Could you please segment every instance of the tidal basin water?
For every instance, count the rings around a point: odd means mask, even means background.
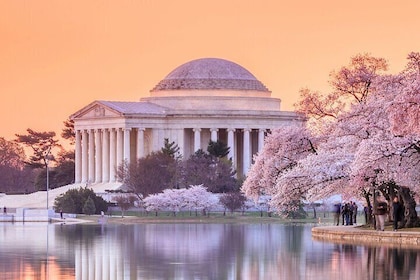
[[[279,224],[149,224],[127,225],[60,224],[26,223],[2,223],[0,227],[0,279],[155,279],[286,279],[290,280],[299,279],[420,279],[420,250],[372,246],[348,245],[321,242],[313,240],[311,236],[311,228],[315,225]]]

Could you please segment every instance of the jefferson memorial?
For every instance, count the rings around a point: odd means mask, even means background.
[[[219,140],[230,147],[229,157],[237,171],[238,176],[246,175],[252,163],[252,156],[262,148],[265,137],[270,130],[286,125],[301,125],[305,120],[296,112],[280,111],[281,99],[271,97],[271,91],[245,68],[233,62],[216,58],[202,58],[185,63],[172,71],[151,90],[149,96],[133,102],[109,101],[95,101],[71,115],[70,119],[74,121],[76,138],[75,153],[75,183],[95,184],[100,183],[115,183],[117,166],[126,161],[134,161],[162,148],[166,137],[177,144],[184,159],[188,158],[199,149],[206,151],[210,140],[215,141]]]

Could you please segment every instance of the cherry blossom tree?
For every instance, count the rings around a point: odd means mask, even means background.
[[[370,116],[381,116],[371,118],[377,122],[376,127],[382,125],[381,130],[361,142],[359,152],[353,165],[359,174],[369,169],[381,170],[377,175],[372,177],[375,181],[364,179],[375,186],[382,194],[390,200],[398,194],[406,209],[403,224],[407,227],[416,226],[420,224],[417,217],[413,193],[418,193],[420,180],[419,167],[420,160],[419,121],[420,71],[419,73],[420,57],[419,53],[410,53],[408,57],[409,61],[406,68],[400,73],[396,75],[382,76],[377,85],[375,93],[367,104],[377,109]]]
[[[204,214],[208,210],[216,206],[217,202],[215,195],[210,192],[208,192],[206,188],[201,185],[197,185],[195,186],[191,186],[187,189],[165,189],[160,193],[147,196],[144,200],[144,204],[147,211],[155,211],[157,216],[157,212],[160,211],[165,210],[173,212],[174,216],[179,212],[186,209],[191,210],[202,210]]]
[[[172,211],[174,216],[183,209],[184,209],[186,205],[185,201],[184,196],[185,189],[165,189],[161,195],[163,196],[162,202],[163,200],[165,208],[166,210]]]
[[[332,92],[326,96],[307,90],[302,91],[302,100],[298,104],[299,111],[306,114],[310,122],[302,131],[310,131],[312,149],[308,150],[301,146],[304,153],[294,152],[296,148],[292,143],[298,146],[302,138],[297,135],[290,134],[291,139],[286,138],[284,132],[273,134],[267,139],[264,149],[257,156],[245,182],[243,189],[246,195],[255,198],[264,193],[272,196],[270,203],[279,212],[286,212],[297,208],[302,199],[312,201],[338,192],[345,197],[364,197],[369,200],[378,191],[390,199],[396,195],[402,196],[407,190],[418,191],[420,178],[418,170],[420,161],[418,148],[419,138],[417,131],[418,119],[419,73],[420,55],[411,52],[407,68],[402,73],[395,75],[385,75],[380,72],[387,69],[386,61],[366,55],[353,57],[350,65],[332,74]],[[412,204],[412,197],[408,195],[402,198],[407,209],[415,209],[407,207]],[[286,167],[284,159],[291,159],[292,164]],[[406,116],[401,112],[412,109],[411,113]],[[412,219],[408,224],[414,225],[416,219]]]
[[[388,67],[386,60],[374,57],[368,54],[352,56],[349,65],[343,67],[337,71],[333,71],[330,75],[331,92],[327,94],[323,94],[317,91],[312,91],[306,88],[300,91],[300,100],[295,104],[297,112],[304,114],[308,117],[308,123],[314,128],[321,128],[325,123],[334,122],[342,113],[346,112],[351,104],[364,103],[369,95],[372,91],[372,86],[375,80],[382,71],[386,71]]]
[[[408,64],[406,68],[400,76],[401,77],[397,96],[394,103],[389,107],[388,112],[389,110],[392,131],[398,135],[410,137],[414,137],[418,140],[420,137],[420,53],[415,53],[413,52],[408,55]]]
[[[213,193],[209,192],[203,185],[193,185],[184,191],[184,199],[186,206],[186,208],[190,210],[194,210],[197,217],[199,211],[206,211],[214,207],[217,203],[216,199]]]
[[[302,126],[288,126],[274,130],[267,137],[262,151],[255,157],[255,161],[247,176],[242,188],[245,195],[256,200],[262,195],[276,195],[279,191],[277,185],[277,181],[290,170],[296,167],[298,161],[306,157],[310,154],[317,153],[316,148],[318,139],[312,135],[309,130]]]
[[[263,217],[263,212],[266,211],[268,216],[271,216],[270,208],[271,206],[270,204],[271,196],[260,196],[258,200],[254,200],[253,203],[253,207],[254,207],[260,211],[260,216]],[[249,199],[248,201],[250,201]]]
[[[147,196],[147,197],[143,199],[144,206],[146,209],[146,211],[153,212],[155,212],[155,216],[157,216],[159,211],[163,210],[166,202],[163,200],[167,199],[164,197],[159,193],[157,194],[151,194]]]

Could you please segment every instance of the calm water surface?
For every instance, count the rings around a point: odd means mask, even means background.
[[[0,279],[102,279],[251,279],[340,279],[420,279],[420,250],[415,250],[396,248],[360,246],[318,242],[311,239],[311,225],[251,224],[167,224],[113,225],[27,224],[14,224],[2,223],[0,227]]]

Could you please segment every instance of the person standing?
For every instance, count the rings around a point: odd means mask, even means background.
[[[338,203],[334,204],[334,225],[335,223],[337,227],[339,224],[340,215],[341,211],[341,207],[340,203],[336,202]]]
[[[342,221],[342,225],[345,225],[346,218],[347,208],[346,206],[347,204],[344,200],[341,205],[341,211]]]
[[[343,206],[342,205],[342,210],[343,226],[345,223],[346,227],[348,225],[350,225],[350,211],[349,202],[345,202]]]
[[[357,220],[358,208],[357,204],[354,201],[353,203],[353,214],[352,221],[353,219],[353,224],[357,224]]]
[[[402,205],[399,200],[397,196],[393,198],[393,230],[396,231],[397,231],[398,227],[398,223],[400,219],[401,215],[403,208],[402,210]]]
[[[388,212],[388,205],[385,200],[384,198],[381,198],[377,200],[377,205],[375,215],[376,226],[376,230],[380,231],[384,231],[385,223],[385,217]]]
[[[365,218],[365,224],[368,224],[372,222],[371,220],[371,216],[372,210],[371,212],[371,207],[366,204],[365,205],[363,209]]]
[[[351,200],[348,205],[348,221],[347,225],[353,225],[353,213],[354,209],[353,207],[353,203]]]

